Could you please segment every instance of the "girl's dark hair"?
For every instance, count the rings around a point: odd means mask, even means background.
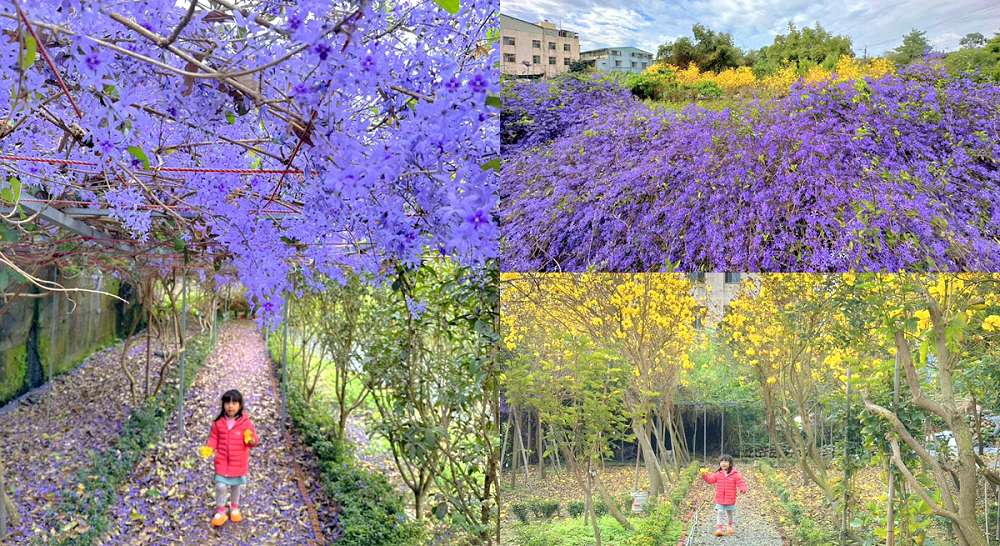
[[[242,394],[237,390],[233,389],[226,392],[222,395],[222,400],[220,412],[215,421],[221,419],[226,415],[225,410],[225,404],[228,402],[237,402],[241,405],[235,416],[238,420],[242,415],[244,407]]]
[[[731,472],[735,469],[733,457],[728,454],[722,454],[719,458],[720,462],[725,461],[729,462],[730,466],[728,471]],[[722,470],[721,463],[719,469]]]

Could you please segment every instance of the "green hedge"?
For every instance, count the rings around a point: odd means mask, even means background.
[[[758,464],[767,487],[777,498],[781,507],[787,516],[787,520],[794,525],[790,538],[794,539],[792,544],[800,544],[812,546],[830,546],[838,543],[837,533],[822,527],[820,523],[806,515],[805,510],[793,497],[785,485],[777,476],[775,470],[762,461]]]
[[[602,544],[609,546],[666,546],[675,544],[684,530],[684,523],[678,518],[684,500],[698,475],[698,465],[693,463],[681,471],[679,480],[674,486],[666,500],[649,507],[649,515],[641,517],[635,516],[628,518],[634,530],[626,530],[613,517],[599,514],[598,525],[601,530]],[[583,518],[575,517],[558,521],[515,524],[515,541],[521,546],[581,546],[594,544],[592,525],[583,523]],[[605,503],[596,500],[595,511]],[[516,513],[519,508],[511,507]],[[524,504],[523,511],[529,508]]]
[[[94,456],[91,464],[78,472],[77,482],[83,485],[82,493],[76,489],[63,493],[63,498],[58,508],[70,520],[83,519],[89,528],[86,533],[58,540],[55,544],[81,546],[92,545],[107,531],[109,523],[109,511],[118,501],[117,491],[126,481],[139,461],[146,456],[149,446],[156,444],[161,438],[168,420],[173,416],[178,393],[176,381],[133,411],[116,443],[108,449]],[[214,340],[208,333],[189,339],[186,355],[185,389],[190,386],[214,345]]]
[[[699,473],[697,463],[692,463],[682,471],[679,482],[671,490],[666,502],[659,504],[648,517],[640,519],[635,522],[635,532],[628,543],[634,546],[663,546],[676,543],[683,532],[684,526],[677,513]]]
[[[370,472],[357,466],[350,445],[334,436],[336,425],[330,410],[307,404],[297,389],[288,389],[288,414],[304,443],[312,449],[320,461],[320,480],[325,492],[338,505],[340,527],[344,533],[335,540],[339,546],[404,546],[418,544],[424,542],[424,530],[419,524],[407,518],[402,496],[398,494],[384,476]],[[270,339],[269,348],[273,361],[280,362],[281,337],[275,334]],[[290,357],[289,369],[295,365]]]

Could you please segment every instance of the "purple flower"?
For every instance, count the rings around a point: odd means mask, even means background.
[[[455,77],[452,77],[444,83],[444,87],[450,92],[454,92],[461,88],[461,80]]]
[[[488,225],[490,222],[488,215],[483,209],[479,208],[465,218],[465,221],[471,224],[474,229],[479,229],[481,226]]]
[[[326,61],[332,50],[331,46],[324,42],[319,42],[313,46],[312,51],[318,56],[321,61]]]
[[[375,67],[376,63],[372,55],[366,55],[362,62],[362,66],[363,70],[368,71],[372,71]]]
[[[486,79],[481,73],[477,73],[468,81],[468,85],[474,92],[479,93],[485,93],[488,87],[489,83]]]

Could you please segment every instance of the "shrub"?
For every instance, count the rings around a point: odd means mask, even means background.
[[[593,508],[594,513],[599,517],[606,515],[610,512],[607,504],[605,503],[603,499],[599,499],[594,501]]]
[[[582,501],[572,501],[567,504],[567,511],[570,516],[575,518],[580,517],[583,513],[585,509],[585,503]]]
[[[691,486],[698,474],[698,465],[693,463],[682,471],[680,478],[677,484],[672,490],[666,502],[648,508],[650,515],[635,522],[635,533],[629,539],[628,546],[663,546],[676,543],[680,536],[684,527],[683,523],[675,518],[678,509],[681,503],[686,497]]]
[[[582,519],[574,518],[515,527],[515,543],[521,546],[594,546],[593,530],[590,523],[584,524]],[[631,533],[610,516],[606,516],[598,519],[598,525],[601,530],[602,543],[612,545],[622,545],[626,544]]]
[[[404,501],[383,475],[370,472],[357,466],[350,445],[334,435],[335,424],[331,412],[307,403],[295,388],[288,391],[288,413],[304,444],[313,450],[320,462],[320,481],[329,498],[336,499],[338,506],[338,536],[330,538],[343,546],[402,546],[422,543],[424,531],[420,524],[407,519]],[[272,353],[280,344],[280,338],[276,335],[272,338]]]
[[[558,515],[559,515],[560,503],[557,501],[551,500],[541,501],[541,509],[542,517],[546,519],[550,519]]]
[[[694,85],[695,90],[699,99],[714,99],[722,97],[724,93],[721,87],[713,81],[701,81]]]
[[[528,523],[528,508],[525,504],[521,503],[515,503],[511,505],[511,510],[520,522],[524,523]]]

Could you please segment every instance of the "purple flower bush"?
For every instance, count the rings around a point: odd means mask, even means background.
[[[512,80],[504,84],[501,95],[503,106],[501,113],[501,152],[506,155],[549,141],[600,116],[601,111],[610,111],[631,106],[635,100],[629,91],[610,81],[570,76],[555,81],[534,81]]]
[[[501,114],[504,157],[501,190],[501,265],[504,270],[566,270],[647,271],[674,268],[689,270],[789,271],[1000,270],[1000,171],[997,164],[1000,123],[1000,86],[948,78],[941,72],[924,68],[876,80],[794,86],[789,96],[771,101],[757,101],[716,112],[691,105],[678,113],[655,110],[636,100],[622,100],[612,108],[595,108],[586,92],[580,103],[562,97],[558,121],[537,124],[543,135],[526,134],[508,126],[508,113]],[[534,99],[521,97],[509,107],[527,109]],[[539,92],[526,85],[528,98]]]

